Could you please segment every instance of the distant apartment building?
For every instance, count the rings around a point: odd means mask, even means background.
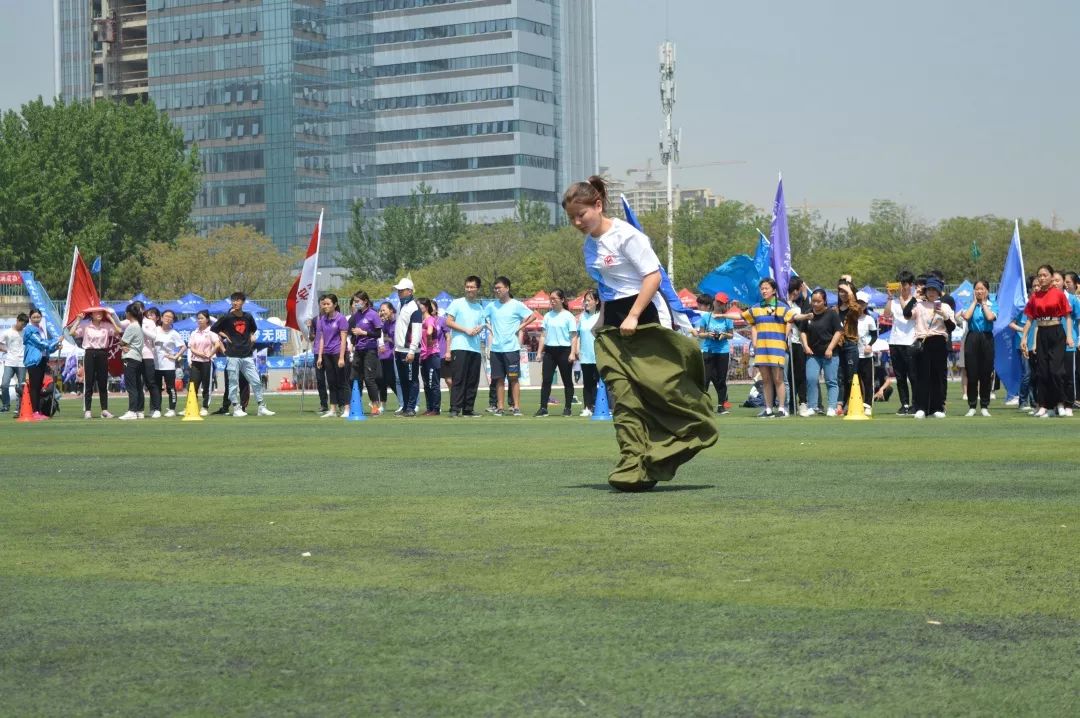
[[[230,223],[252,224],[284,249],[305,242],[321,209],[325,208],[324,235],[329,251],[348,233],[353,201],[361,199],[372,212],[405,201],[421,181],[432,187],[438,200],[456,199],[470,221],[489,222],[512,216],[520,198],[546,203],[555,219],[560,192],[570,181],[597,171],[594,0],[56,0],[57,92],[66,99],[133,101],[149,97],[179,125],[187,142],[197,144],[205,178],[192,217],[201,232]]]

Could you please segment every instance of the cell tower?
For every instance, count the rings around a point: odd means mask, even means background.
[[[665,118],[665,129],[660,132],[660,159],[667,169],[667,245],[668,251],[667,272],[674,282],[674,260],[672,231],[673,223],[673,166],[679,162],[679,149],[681,138],[681,129],[676,133],[672,128],[672,114],[676,99],[675,66],[675,48],[673,42],[665,41],[659,48],[660,76],[660,94],[662,110]]]

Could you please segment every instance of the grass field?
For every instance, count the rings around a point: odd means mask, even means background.
[[[604,483],[616,451],[611,425],[577,418],[373,419],[360,424],[299,414],[296,398],[271,397],[274,418],[85,422],[70,399],[61,417],[44,425],[0,423],[0,715],[491,715],[683,716],[748,715],[1077,715],[1080,711],[1080,420],[1038,421],[998,407],[993,418],[927,421],[883,415],[862,423],[823,419],[754,420],[749,409],[721,418],[721,442],[650,494],[614,494]]]

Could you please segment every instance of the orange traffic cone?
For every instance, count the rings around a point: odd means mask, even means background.
[[[22,388],[22,395],[20,409],[16,422],[33,422],[38,420],[34,418],[29,395],[30,391],[29,384],[24,381]]]
[[[870,420],[870,417],[866,415],[865,411],[862,391],[858,375],[853,376],[851,391],[846,413],[842,420]]]

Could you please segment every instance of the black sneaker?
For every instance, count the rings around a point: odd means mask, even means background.
[[[491,413],[495,416],[503,416],[505,412],[501,409],[496,409]]]
[[[730,410],[722,407],[718,409],[718,415],[726,415],[730,414]]]
[[[757,418],[775,418],[776,415],[771,411],[767,409],[765,409],[757,415]]]
[[[459,412],[455,410],[451,410],[448,414],[449,418],[457,418],[461,415],[460,414]]]
[[[477,418],[479,415],[472,411],[463,411],[461,415],[464,417]]]
[[[538,409],[534,415],[534,418],[548,417],[548,411],[545,407],[544,408]]]
[[[403,412],[402,417],[408,418],[412,418],[416,417],[416,412],[412,410],[408,410],[408,411]]]
[[[488,413],[495,413],[498,411],[497,406],[491,405],[489,405],[486,409],[487,414]]]
[[[222,405],[217,411],[211,413],[214,415],[226,415],[230,413],[230,409]]]
[[[569,406],[565,408],[564,408],[562,412],[562,416],[566,416],[567,417],[572,416],[571,408]]]

